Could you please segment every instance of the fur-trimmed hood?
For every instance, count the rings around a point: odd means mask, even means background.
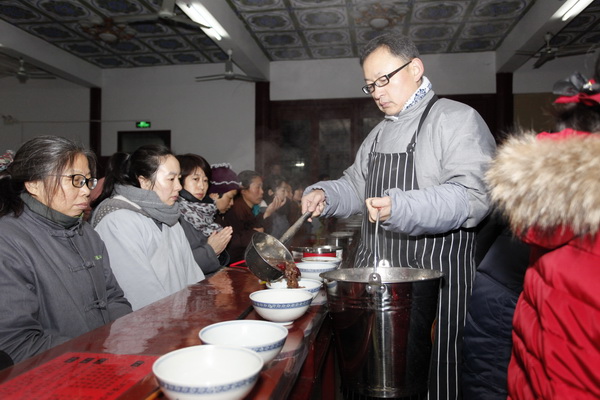
[[[492,200],[508,218],[514,232],[524,232],[529,228],[534,226],[544,231],[559,227],[569,227],[575,235],[594,234],[600,230],[600,134],[566,136],[557,134],[558,139],[552,139],[550,134],[540,138],[531,133],[510,137],[498,150],[497,154],[486,175],[486,179],[491,189],[490,195]]]

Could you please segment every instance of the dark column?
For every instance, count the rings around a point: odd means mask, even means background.
[[[507,132],[514,130],[514,110],[513,81],[513,73],[497,73],[496,76],[497,98],[497,126],[495,131],[498,139],[498,134],[502,135]]]
[[[89,130],[89,138],[90,148],[96,155],[98,159],[98,176],[103,176],[104,168],[104,163],[102,162],[101,151],[101,124],[102,114],[101,105],[102,97],[101,88],[90,88],[90,112],[89,117],[90,121]]]
[[[264,171],[266,160],[263,151],[263,144],[269,137],[270,111],[270,82],[257,82],[255,89],[255,171]]]

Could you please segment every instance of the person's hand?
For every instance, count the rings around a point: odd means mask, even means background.
[[[255,231],[260,232],[264,232],[264,228],[262,227],[258,228],[257,226],[257,228],[253,228]]]
[[[283,198],[277,197],[279,196],[274,196],[272,201],[267,207],[264,213],[264,218],[268,218],[270,216],[286,203],[287,199],[288,198],[284,196]]]
[[[301,201],[302,209],[302,214],[308,212],[312,212],[311,219],[314,217],[319,217],[323,211],[326,205],[325,200],[326,199],[324,191],[320,189],[316,189],[303,196]]]
[[[233,230],[232,227],[228,226],[217,232],[217,231],[213,232],[207,239],[208,244],[212,247],[215,252],[217,256],[221,254],[228,244],[231,239]]]
[[[365,202],[366,204],[370,222],[375,222],[377,218],[377,213],[379,210],[379,218],[380,222],[387,220],[391,214],[391,208],[392,204],[390,196],[384,197],[375,197],[366,199]]]

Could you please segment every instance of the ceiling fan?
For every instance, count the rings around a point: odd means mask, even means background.
[[[202,82],[225,79],[226,80],[237,80],[249,82],[263,82],[266,80],[259,78],[253,77],[245,75],[235,74],[233,70],[233,61],[232,56],[233,52],[230,48],[228,51],[227,49],[228,58],[225,62],[225,73],[212,75],[202,76],[196,77],[195,80],[197,82]]]
[[[554,35],[550,32],[547,32],[544,36],[545,44],[541,49],[534,53],[528,52],[518,52],[519,54],[532,56],[538,58],[533,66],[534,69],[538,69],[547,62],[560,57],[565,57],[583,54],[587,53],[590,49],[590,45],[572,45],[568,47],[558,47],[552,46],[551,41]]]
[[[26,63],[23,58],[16,59],[4,54],[0,54],[0,78],[5,77],[16,77],[19,83],[24,84],[30,79],[56,79],[56,77],[43,70]]]
[[[83,31],[99,39],[109,43],[115,43],[121,40],[128,40],[134,37],[137,32],[127,25],[131,23],[156,22],[159,21],[167,23],[177,23],[197,28],[210,28],[200,23],[191,20],[184,15],[175,14],[175,6],[176,0],[163,0],[160,9],[154,14],[112,17],[114,18],[96,16],[80,22],[80,25]]]

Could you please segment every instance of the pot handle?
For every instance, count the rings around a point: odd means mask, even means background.
[[[382,283],[381,276],[376,272],[374,272],[369,275],[368,285],[367,283],[366,289],[367,293],[372,294],[380,293],[384,293],[386,290],[386,286]]]
[[[285,245],[297,232],[305,221],[312,215],[312,212],[306,212],[281,236],[280,241],[281,243]]]

